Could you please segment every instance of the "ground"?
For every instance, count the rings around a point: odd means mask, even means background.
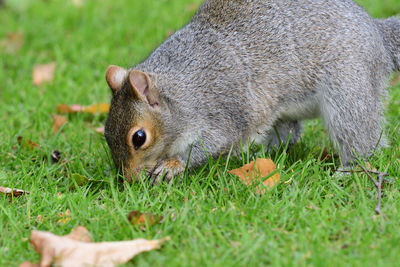
[[[108,64],[131,66],[141,61],[169,35],[187,22],[200,4],[200,0],[95,1],[81,0],[56,0],[50,1],[6,0],[0,12],[0,185],[28,190],[31,194],[12,199],[0,194],[0,266],[15,266],[26,260],[38,261],[39,257],[29,243],[30,232],[35,229],[49,231],[62,235],[79,225],[87,226],[95,241],[127,240],[139,237],[154,239],[170,236],[171,240],[162,249],[137,256],[126,266],[254,266],[258,265],[289,266],[395,266],[400,252],[400,196],[399,192],[400,162],[400,85],[394,81],[386,101],[386,130],[390,146],[368,160],[370,167],[389,174],[384,190],[382,210],[386,217],[375,215],[376,190],[365,174],[357,173],[342,177],[331,176],[338,163],[335,157],[320,157],[327,152],[331,156],[334,152],[320,120],[308,121],[300,143],[289,149],[267,154],[258,148],[260,156],[271,157],[279,167],[281,182],[263,196],[257,195],[227,171],[240,166],[253,159],[253,153],[245,151],[241,160],[233,157],[215,159],[185,176],[182,183],[165,184],[155,187],[146,182],[129,185],[119,183],[103,136],[93,129],[104,124],[105,115],[75,114],[68,115],[68,122],[56,135],[52,130],[52,116],[59,104],[90,104],[110,101],[110,93],[103,78]],[[376,18],[400,14],[400,1],[360,0],[361,4]],[[143,230],[128,223],[127,214],[134,210],[162,215],[164,220]],[[32,70],[35,64],[56,63],[54,81],[38,86],[32,85]],[[90,181],[80,186],[70,181],[74,177],[87,177]],[[61,151],[61,162],[52,164],[51,154],[55,150]],[[23,144],[31,140],[40,146],[33,149]],[[7,42],[14,37],[16,44],[6,49]],[[18,136],[23,136],[22,145],[18,143]]]

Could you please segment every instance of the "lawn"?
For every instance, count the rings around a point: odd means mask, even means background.
[[[374,214],[377,191],[365,174],[357,173],[342,177],[331,176],[338,163],[335,157],[321,157],[325,150],[332,155],[334,151],[320,120],[307,121],[302,141],[290,149],[267,153],[259,148],[254,148],[240,159],[232,157],[215,159],[185,176],[183,182],[153,186],[146,182],[130,184],[119,184],[104,137],[94,130],[105,123],[106,114],[70,114],[66,125],[55,134],[52,130],[52,116],[59,104],[81,104],[86,105],[110,101],[110,95],[104,77],[108,64],[131,66],[140,62],[170,34],[184,25],[195,12],[202,0],[151,0],[53,1],[6,0],[0,12],[0,185],[31,191],[29,195],[12,198],[0,194],[0,266],[15,266],[26,260],[38,262],[39,258],[29,243],[30,230],[42,230],[64,235],[80,224],[87,227],[95,241],[114,241],[138,238],[156,239],[170,236],[171,240],[162,249],[138,255],[126,266],[255,266],[262,265],[283,266],[395,266],[400,254],[400,117],[400,84],[392,83],[386,102],[387,135],[391,145],[368,160],[370,167],[389,174],[384,190],[382,210],[386,217]],[[264,195],[258,195],[227,171],[240,166],[255,158],[254,149],[263,157],[271,157],[279,167],[281,182]],[[400,14],[400,1],[360,0],[361,4],[376,18]],[[32,70],[36,64],[43,64],[56,62],[54,81],[37,86],[32,85]],[[162,215],[162,223],[147,226],[145,230],[128,222],[127,214],[134,210]],[[78,176],[88,177],[89,181],[80,187],[71,178]],[[18,37],[15,46],[6,49],[6,41],[13,35]],[[54,150],[61,151],[61,161],[52,163],[51,155]],[[24,144],[28,139],[40,146],[32,149]],[[18,141],[18,136],[23,136],[21,146]]]

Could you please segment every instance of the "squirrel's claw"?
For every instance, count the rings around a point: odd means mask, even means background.
[[[164,160],[156,164],[155,166],[148,174],[152,184],[158,184],[163,181],[169,183],[173,180],[174,177],[176,177],[185,170],[185,167],[180,160],[176,159],[171,159],[167,160]]]

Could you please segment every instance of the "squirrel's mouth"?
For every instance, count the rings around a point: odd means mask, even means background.
[[[128,181],[131,185],[133,181],[139,181],[140,179],[141,174],[143,169],[144,169],[144,166],[141,166],[132,168],[128,166],[125,167],[124,165],[123,170],[123,175],[127,181]]]

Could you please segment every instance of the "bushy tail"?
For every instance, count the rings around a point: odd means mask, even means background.
[[[390,51],[394,65],[394,71],[400,71],[400,18],[393,17],[386,19],[377,19],[376,22],[380,30],[383,37],[386,48]]]

